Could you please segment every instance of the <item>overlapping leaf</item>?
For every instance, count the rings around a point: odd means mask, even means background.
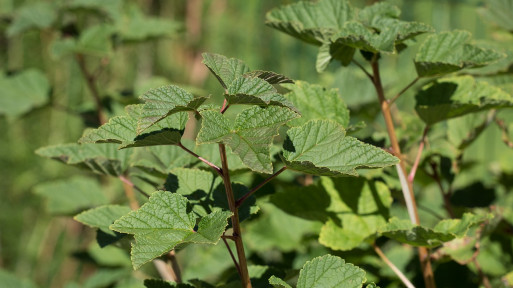
[[[345,130],[336,122],[329,120],[312,120],[299,127],[292,128],[287,131],[288,139],[284,144],[284,152],[282,158],[288,168],[310,174],[330,176],[344,175],[358,175],[355,169],[359,167],[379,168],[389,166],[398,163],[397,158],[379,148],[363,143],[352,137],[345,135]]]
[[[471,113],[494,108],[498,108],[513,107],[513,97],[499,88],[492,86],[485,82],[478,82],[471,76],[454,77],[441,79],[423,88],[416,96],[416,110],[422,120],[428,124],[433,124],[437,122]]]
[[[103,193],[101,188],[98,184],[90,178],[77,176],[72,178],[64,180],[59,180],[51,182],[39,184],[34,189],[35,193],[44,197],[47,199],[47,211],[54,214],[71,214],[89,208],[100,205],[106,204],[108,200]]]
[[[284,95],[302,114],[301,118],[290,120],[289,125],[298,126],[303,124],[310,120],[321,119],[329,119],[338,122],[342,127],[347,127],[349,123],[349,111],[336,89],[332,89],[328,90],[320,85],[315,85],[302,81],[296,81],[294,85],[288,84],[282,85],[291,91]]]
[[[458,71],[464,68],[481,67],[503,58],[503,55],[496,52],[494,50],[481,48],[468,43],[471,39],[471,35],[468,31],[458,31],[443,32],[432,35],[427,38],[420,47],[415,59],[415,64],[417,72],[420,77],[425,77],[445,74]]]
[[[299,115],[290,109],[277,106],[271,106],[264,108],[254,106],[245,110],[238,114],[233,125],[225,116],[214,110],[206,110],[201,112],[202,118],[202,126],[200,131],[196,140],[198,144],[207,143],[223,143],[229,146],[234,153],[238,155],[244,164],[254,171],[265,173],[272,173],[272,166],[270,154],[270,149],[273,139],[278,133],[278,128]]]
[[[251,78],[259,78],[265,80],[268,84],[273,84],[294,83],[294,81],[290,79],[283,75],[271,71],[253,70],[255,71],[248,72],[243,75],[244,77]]]
[[[113,231],[135,235],[135,242],[132,246],[132,262],[135,270],[147,262],[171,250],[178,244],[189,243],[216,244],[224,231],[228,223],[227,218],[231,216],[231,212],[220,211],[216,211],[204,217],[199,221],[197,230],[194,230],[196,223],[196,216],[191,210],[188,202],[186,198],[178,194],[165,191],[159,191],[152,194],[148,202],[143,205],[139,210],[131,212],[127,215],[115,221],[110,227]]]
[[[297,283],[297,288],[309,288],[336,287],[361,288],[366,280],[365,275],[365,271],[356,266],[345,262],[342,258],[330,255],[320,256],[306,263],[301,270]],[[290,288],[292,287],[282,280],[274,276],[269,279],[269,283],[274,287],[283,288],[281,287]]]
[[[231,85],[233,81],[251,70],[249,68],[245,63],[240,60],[233,58],[228,58],[222,55],[210,53],[203,53],[203,62],[217,78],[223,87],[227,89],[229,85]]]
[[[179,112],[196,110],[208,97],[199,96],[197,97],[186,91],[174,85],[168,85],[148,91],[139,98],[146,102],[142,108],[140,117],[138,120],[138,124],[137,133],[139,134],[143,131],[152,126],[166,117]]]
[[[257,77],[239,77],[233,81],[227,88],[225,96],[229,104],[249,104],[262,106],[265,105],[275,105],[287,107],[294,109],[293,105],[285,98],[280,94],[277,91],[274,87],[265,80]]]
[[[440,221],[433,229],[412,224],[409,220],[400,220],[396,218],[392,218],[387,225],[380,228],[380,233],[385,236],[396,240],[400,242],[415,246],[435,247],[454,239],[466,236],[469,228],[486,220],[490,216],[486,215],[476,215],[469,213],[465,213],[461,219],[448,219]]]
[[[130,207],[118,205],[106,205],[91,209],[83,212],[75,216],[74,219],[88,226],[93,228],[97,228],[110,235],[114,235],[113,231],[108,228],[113,222],[131,211]]]
[[[144,146],[167,145],[175,145],[179,144],[188,118],[187,112],[179,112],[165,118],[146,130],[146,133],[138,135],[137,130],[138,120],[140,116],[144,105],[131,105],[126,108],[129,116],[117,116],[109,120],[109,122],[96,129],[88,131],[85,134],[79,141],[81,143],[117,143],[121,144],[119,148],[140,147]]]
[[[132,152],[128,150],[118,150],[116,144],[104,143],[106,144],[78,144],[72,143],[70,144],[65,144],[43,147],[37,150],[36,153],[40,156],[57,160],[69,165],[74,165],[85,169],[89,169],[96,173],[117,176],[122,175],[128,167],[128,159]]]

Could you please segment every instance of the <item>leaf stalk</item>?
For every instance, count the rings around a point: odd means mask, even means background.
[[[236,201],[236,206],[237,208],[241,206],[245,200],[270,181],[276,177],[288,168],[285,166],[270,176],[251,190]]]

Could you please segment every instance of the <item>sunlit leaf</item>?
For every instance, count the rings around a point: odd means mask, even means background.
[[[130,207],[118,205],[105,205],[92,209],[84,211],[74,217],[74,219],[90,227],[95,228],[101,229],[105,233],[113,235],[115,233],[108,228],[113,222],[131,211]]]
[[[203,62],[217,78],[223,87],[227,89],[229,85],[231,85],[233,81],[251,70],[249,68],[245,63],[240,60],[233,58],[228,58],[222,55],[210,53],[203,53]]]
[[[301,270],[297,284],[297,288],[310,288],[333,287],[337,287],[360,288],[366,280],[365,275],[365,271],[354,265],[347,263],[341,258],[330,255],[324,255],[326,256],[318,257],[306,263]]]

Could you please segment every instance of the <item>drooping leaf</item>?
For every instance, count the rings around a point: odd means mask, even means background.
[[[294,83],[294,81],[290,79],[283,75],[271,71],[253,70],[255,71],[248,72],[243,75],[243,77],[254,78],[259,78],[265,80],[268,84],[273,84]]]
[[[320,256],[306,263],[301,270],[296,288],[309,288],[336,287],[360,288],[366,280],[365,275],[365,271],[352,264],[346,263],[342,258],[330,255]]]
[[[73,143],[69,144],[64,144],[39,148],[36,152],[40,156],[57,160],[66,164],[78,166],[80,168],[89,169],[96,173],[117,176],[122,175],[128,168],[128,159],[132,152],[129,150],[118,150],[116,144],[104,143],[106,144],[78,144]]]
[[[337,122],[344,127],[347,127],[349,123],[349,111],[336,89],[332,89],[328,90],[320,85],[315,85],[302,81],[298,81],[293,85],[287,84],[283,86],[291,91],[284,96],[291,101],[294,106],[302,113],[302,117],[290,121],[288,125],[295,126],[299,126],[310,120],[329,119]]]
[[[489,22],[493,23],[501,28],[511,32],[513,29],[513,19],[510,17],[513,13],[513,3],[509,0],[486,0],[485,3],[485,7],[479,9],[480,14]]]
[[[129,116],[117,116],[109,120],[109,122],[96,129],[88,131],[79,140],[80,143],[117,143],[121,144],[118,148],[140,147],[145,146],[168,145],[179,145],[188,117],[187,112],[180,112],[172,115],[155,124],[151,127],[147,129],[145,133],[138,135],[137,130],[138,119],[142,111],[143,105],[131,105],[126,108],[128,112]]]
[[[35,2],[33,3],[27,4],[22,7],[15,12],[14,20],[9,26],[6,31],[8,36],[12,36],[23,32],[30,29],[42,29],[49,28],[57,18],[57,9],[53,3],[43,2]]]
[[[240,60],[233,58],[228,58],[222,55],[210,53],[203,53],[203,62],[210,70],[216,77],[224,88],[227,89],[229,85],[231,85],[234,80],[247,73],[251,70],[249,68],[245,63]]]
[[[197,230],[194,230],[196,223],[196,216],[190,209],[189,204],[186,198],[178,194],[165,191],[159,191],[152,194],[148,202],[143,205],[140,209],[132,212],[115,221],[109,228],[120,233],[134,234],[135,240],[132,246],[132,262],[135,270],[147,262],[171,250],[178,244],[189,243],[216,244],[224,231],[228,223],[227,218],[231,216],[231,212],[221,211],[216,211],[204,217],[199,221]]]
[[[131,211],[130,207],[118,205],[105,205],[93,209],[87,210],[75,216],[74,219],[88,226],[93,228],[97,228],[108,234],[115,235],[115,233],[108,228],[113,222]]]
[[[310,174],[327,176],[348,175],[358,175],[355,169],[359,167],[379,168],[389,166],[398,163],[398,159],[390,154],[381,149],[368,144],[363,143],[352,137],[345,135],[345,130],[336,122],[329,120],[312,120],[299,127],[292,128],[287,131],[288,139],[284,144],[284,152],[282,158],[288,168]]]
[[[232,81],[232,82],[227,88],[225,96],[229,104],[249,104],[262,106],[267,105],[275,105],[288,107],[295,111],[295,109],[292,104],[280,94],[277,91],[274,87],[265,80],[257,77],[239,77]]]
[[[146,129],[160,121],[166,117],[179,112],[196,110],[208,97],[199,96],[197,97],[175,85],[168,85],[148,91],[139,98],[146,102],[145,103],[142,109],[140,118],[138,121],[137,133],[139,134]]]
[[[202,126],[196,140],[198,144],[207,143],[223,143],[229,146],[234,153],[238,155],[244,164],[254,171],[271,174],[273,171],[270,154],[270,150],[273,138],[278,134],[278,128],[294,118],[298,117],[298,114],[287,108],[275,106],[271,106],[264,108],[254,106],[245,110],[238,114],[233,124],[223,115],[217,111],[211,110],[206,110],[201,112],[202,118]]]
[[[50,89],[50,84],[45,75],[37,69],[27,69],[20,73],[10,77],[2,77],[0,74],[0,90],[2,91],[2,95],[0,98],[0,115],[4,114],[10,117],[15,117],[26,113],[32,109],[40,106],[44,104],[48,101]]]
[[[513,97],[499,88],[492,86],[485,82],[478,82],[471,76],[459,76],[457,77],[443,78],[423,88],[416,96],[416,110],[421,119],[429,125],[452,118],[475,112],[497,108],[513,107]]]
[[[490,49],[484,49],[468,43],[471,38],[470,32],[455,30],[457,31],[443,32],[432,35],[427,38],[420,47],[415,59],[415,64],[417,72],[420,77],[426,77],[445,74],[458,71],[464,68],[481,67],[503,58],[502,55]]]
[[[76,176],[72,178],[64,180],[60,180],[38,184],[34,189],[35,193],[47,199],[47,211],[53,214],[67,215],[75,213],[82,210],[100,205],[107,204],[108,200],[103,193],[102,189],[94,179],[86,177]]]

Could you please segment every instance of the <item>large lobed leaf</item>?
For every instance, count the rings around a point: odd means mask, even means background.
[[[384,167],[397,164],[399,160],[386,151],[368,144],[361,142],[355,138],[345,135],[345,130],[336,122],[329,120],[312,120],[299,127],[292,128],[287,131],[288,139],[284,144],[284,152],[282,158],[288,169],[300,171],[304,173],[317,175],[332,176],[348,175],[357,176],[356,168],[360,167],[377,168]]]
[[[418,114],[423,121],[430,125],[438,122],[476,112],[496,108],[500,108],[513,107],[513,97],[499,88],[492,86],[485,82],[478,82],[471,76],[459,76],[457,77],[444,78],[430,84],[422,89],[416,96],[416,104],[415,108]]]
[[[415,59],[415,64],[417,72],[420,77],[425,77],[445,74],[457,71],[465,68],[480,67],[497,61],[505,56],[490,49],[485,49],[468,43],[471,38],[470,32],[457,30],[455,31],[443,32],[432,35],[427,38],[420,47]]]
[[[128,116],[117,116],[109,120],[109,122],[96,129],[86,131],[79,141],[81,143],[117,143],[121,144],[119,148],[140,147],[145,146],[168,145],[179,145],[188,117],[187,112],[179,112],[171,115],[160,121],[147,129],[145,133],[138,135],[137,131],[138,121],[141,115],[143,109],[143,105],[130,105],[126,107]]]
[[[244,164],[254,171],[271,174],[273,170],[270,154],[270,150],[273,139],[278,133],[278,128],[299,115],[290,109],[277,106],[271,106],[264,108],[254,106],[245,110],[238,114],[233,124],[222,114],[214,110],[207,110],[200,112],[202,119],[202,126],[196,140],[198,144],[207,143],[223,143],[229,146],[234,153],[238,155]]]
[[[148,202],[144,204],[141,208],[126,215],[115,221],[110,227],[112,230],[123,233],[134,234],[135,240],[132,246],[132,263],[135,270],[149,261],[171,250],[178,244],[191,243],[216,244],[224,231],[228,223],[227,218],[231,217],[231,212],[221,211],[219,210],[205,216],[199,222],[196,230],[194,229],[196,225],[196,218],[195,213],[191,211],[188,200],[184,197],[180,195],[166,191],[159,191],[152,194]]]
[[[166,117],[179,112],[197,110],[199,107],[208,97],[199,96],[195,96],[179,87],[174,85],[168,85],[148,91],[139,98],[145,102],[142,108],[140,117],[138,120],[138,124],[137,133],[140,134],[145,130],[160,121]]]

